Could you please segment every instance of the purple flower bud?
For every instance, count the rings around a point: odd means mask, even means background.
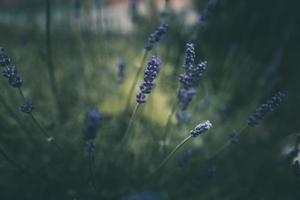
[[[195,60],[195,51],[194,44],[192,43],[187,43],[186,46],[186,52],[185,61],[182,67],[188,70],[188,69],[192,68]]]
[[[6,67],[4,71],[2,73],[3,76],[7,78],[9,78],[13,77],[17,75],[17,68],[14,66],[9,66],[7,67]]]
[[[121,61],[118,66],[118,83],[121,84],[124,82],[126,70],[126,65],[124,61]]]
[[[256,109],[256,112],[249,116],[247,123],[250,127],[254,127],[270,113],[274,111],[282,102],[285,99],[286,95],[282,92],[278,92],[269,100],[265,103],[263,103],[260,107]]]
[[[92,140],[94,140],[96,137],[96,133],[100,127],[100,124],[102,117],[101,115],[96,108],[94,108],[89,112],[87,114],[85,120],[83,131],[83,137],[85,141]]]
[[[177,96],[179,100],[179,106],[181,110],[186,110],[193,97],[197,94],[196,93],[195,89],[191,88],[189,89],[182,89],[178,92]]]
[[[150,94],[153,90],[155,87],[154,81],[158,74],[160,70],[160,66],[161,62],[159,58],[155,56],[152,56],[149,61],[144,72],[144,80],[142,84],[140,86],[140,92],[136,97],[137,104],[138,103],[145,103],[146,101],[146,95],[144,94]]]
[[[10,78],[9,79],[8,81],[11,86],[17,88],[21,87],[23,82],[22,78],[18,76],[14,76]]]
[[[33,109],[33,104],[31,100],[29,100],[25,102],[20,108],[21,111],[25,113],[31,113]]]
[[[204,122],[199,124],[195,127],[195,129],[190,132],[193,138],[194,137],[195,137],[207,131],[211,128],[212,128],[212,125],[210,121],[208,120]]]
[[[155,31],[152,33],[150,35],[147,42],[146,43],[144,47],[144,48],[148,51],[152,50],[155,44],[160,41],[161,37],[167,32],[168,28],[168,24],[164,23],[163,23],[158,27],[157,27]]]
[[[5,50],[3,47],[0,47],[0,66],[5,67],[10,65],[10,58],[6,55]]]

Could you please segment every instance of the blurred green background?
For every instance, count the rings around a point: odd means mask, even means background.
[[[37,0],[0,0],[0,46],[4,47],[24,81],[22,88],[26,98],[33,99],[35,117],[61,145],[64,151],[59,152],[46,140],[27,115],[18,111],[22,101],[17,90],[9,86],[4,78],[0,78],[0,146],[2,152],[0,156],[0,200],[20,199],[63,200],[115,199],[132,200],[127,195],[145,192],[155,193],[159,197],[134,197],[139,200],[163,199],[168,200],[237,200],[300,199],[300,172],[293,167],[294,159],[290,154],[294,147],[299,145],[296,140],[299,132],[300,90],[299,47],[299,14],[297,1],[261,0],[246,1],[234,0],[210,1],[208,10],[208,1],[196,0],[184,0],[155,1],[147,0],[132,1],[110,0],[50,0],[47,28],[47,1]],[[149,35],[162,22],[169,23],[169,31],[151,53],[159,56],[163,62],[156,89],[138,112],[131,130],[135,137],[129,150],[117,151],[135,104],[133,96],[129,109],[123,113],[128,92],[143,54],[143,46]],[[179,74],[183,72],[181,66],[184,61],[185,43],[195,41],[196,61],[207,60],[208,68],[197,88],[197,94],[189,107],[192,118],[190,122],[180,123],[173,116],[168,136],[162,134],[173,103],[177,101],[176,94]],[[213,161],[207,161],[228,139],[230,134],[244,125],[249,115],[264,101],[279,90],[286,92],[288,97],[282,105],[257,127],[246,129],[238,144],[229,146]],[[84,151],[82,132],[85,115],[94,106],[101,111],[103,118],[97,138],[94,164],[96,193],[90,184],[88,159]],[[187,144],[156,174],[147,176],[179,142],[200,122],[210,119],[214,128],[208,133],[195,138]],[[124,83],[118,82],[118,66],[121,61],[127,63]],[[179,166],[180,161],[188,148],[192,150],[192,155],[184,167]],[[14,162],[27,169],[30,173],[20,171]],[[198,17],[207,14],[203,22],[197,24]],[[135,11],[132,3],[138,3]]]

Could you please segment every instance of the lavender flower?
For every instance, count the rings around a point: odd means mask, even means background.
[[[10,58],[6,55],[5,50],[3,47],[0,47],[0,66],[5,67],[5,66],[9,66],[10,64]]]
[[[18,76],[17,72],[17,68],[14,66],[7,66],[3,72],[2,73],[3,77],[8,78],[8,81],[11,86],[16,87],[21,87],[23,81],[22,80],[20,76]]]
[[[237,144],[239,142],[239,138],[237,134],[238,133],[233,133],[229,135],[229,140],[231,144]]]
[[[207,131],[211,128],[212,128],[212,125],[210,121],[208,120],[204,122],[199,124],[195,127],[195,129],[190,132],[193,138],[194,137],[195,137]]]
[[[161,62],[159,58],[155,56],[152,56],[150,59],[144,72],[144,80],[142,84],[140,86],[140,92],[136,97],[137,104],[138,103],[145,103],[146,101],[146,94],[150,94],[154,88],[154,86],[155,86],[153,82],[157,76],[160,70],[160,66]]]
[[[285,99],[286,95],[282,92],[278,92],[269,100],[265,103],[263,103],[257,110],[256,108],[256,112],[249,116],[247,123],[250,127],[255,127],[257,124],[258,126],[259,121],[263,120],[267,115],[268,114],[274,111],[282,102]]]
[[[125,76],[126,65],[124,61],[121,61],[118,66],[118,83],[120,84],[124,82]]]
[[[8,81],[11,86],[17,88],[21,87],[23,82],[22,78],[18,76],[15,76],[11,78],[10,77]]]
[[[96,108],[94,108],[89,112],[87,114],[85,120],[83,131],[83,138],[85,141],[86,147],[86,151],[89,153],[93,151],[94,151],[95,147],[94,140],[96,138],[96,134],[99,128],[100,128],[100,124],[102,117],[101,115]]]
[[[178,92],[177,96],[179,100],[179,106],[181,110],[186,110],[193,97],[194,97],[196,93],[195,89],[191,88],[189,89],[182,89]]]
[[[208,16],[213,8],[216,6],[219,0],[209,0],[207,4],[203,10],[199,19],[197,23],[199,25],[203,25],[206,20],[207,20]]]
[[[144,47],[144,48],[148,51],[152,50],[155,44],[160,41],[161,37],[167,32],[168,28],[168,24],[164,23],[163,23],[158,27],[157,27],[155,31],[152,33],[150,35],[147,42],[146,43]]]
[[[177,97],[179,101],[179,106],[181,110],[186,110],[193,97],[194,97],[196,93],[195,89],[193,89],[193,87],[196,83],[202,76],[207,67],[207,62],[205,61],[200,63],[194,67],[193,64],[194,64],[195,56],[195,51],[193,43],[187,43],[186,46],[186,56],[185,61],[183,65],[184,70],[185,68],[185,73],[179,75],[179,82],[180,82],[183,89],[182,89],[178,92]]]
[[[33,104],[31,100],[29,100],[25,102],[20,108],[21,111],[25,113],[31,113],[33,109]]]
[[[183,88],[187,89],[192,87],[192,81],[193,83],[192,78],[189,74],[180,74],[179,77],[179,81],[182,85]]]
[[[207,68],[207,61],[203,61],[194,67],[192,66],[188,68],[186,68],[186,73],[179,76],[179,80],[182,85],[183,88],[189,88],[196,84],[196,83],[202,76],[204,72]]]
[[[96,147],[94,140],[89,140],[85,142],[85,151],[90,154],[91,153],[95,151]]]
[[[202,76],[204,72],[207,68],[207,61],[204,61],[198,64],[198,65],[191,69],[190,75],[191,77],[192,83],[195,84],[195,82],[199,80]]]
[[[7,66],[3,72],[2,71],[2,75],[6,78],[8,78],[8,79],[13,77],[16,76],[17,76],[17,68],[14,66]]]
[[[299,160],[297,160],[292,163],[292,168],[294,172],[298,175],[300,175],[300,164]]]
[[[194,44],[192,43],[187,43],[186,46],[186,51],[185,55],[186,53],[185,61],[182,67],[186,69],[188,69],[192,68],[195,60],[195,51]]]

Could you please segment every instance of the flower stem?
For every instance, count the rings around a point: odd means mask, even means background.
[[[131,99],[135,88],[138,80],[138,78],[144,67],[145,61],[147,57],[148,53],[148,51],[144,51],[144,54],[140,65],[136,73],[131,86],[127,97],[124,111],[127,111],[128,107],[129,109],[130,101]]]
[[[121,146],[122,146],[127,142],[128,144],[129,135],[129,131],[132,125],[134,120],[139,107],[141,106],[139,105],[141,104],[137,103],[133,111],[128,125],[122,140],[121,142]]]
[[[168,155],[158,166],[151,174],[154,174],[155,173],[165,165],[170,159],[179,149],[182,146],[188,141],[190,140],[191,137],[192,139],[192,135],[190,135],[188,136],[177,145]]]
[[[40,130],[44,135],[46,137],[47,141],[52,142],[56,148],[60,151],[62,151],[62,149],[60,145],[58,145],[54,138],[50,135],[48,133],[40,124],[37,120],[35,116],[34,116],[32,112],[29,113],[29,114],[33,122]],[[18,90],[20,94],[24,101],[26,101],[26,99],[23,92],[21,88],[19,86]]]
[[[96,192],[97,192],[97,188],[95,182],[95,176],[93,168],[93,157],[92,153],[89,153],[88,158],[89,156],[89,167],[90,179],[92,186],[92,187],[95,191]]]
[[[23,173],[30,174],[26,169],[19,164],[7,154],[1,146],[0,147],[0,156],[1,154],[3,158],[4,157],[9,163],[17,168]]]
[[[207,161],[211,161],[215,159],[228,147],[232,144],[230,140],[229,140],[221,146],[214,154],[207,159]],[[236,134],[238,136],[240,136],[247,127],[248,126],[244,126],[238,130]]]

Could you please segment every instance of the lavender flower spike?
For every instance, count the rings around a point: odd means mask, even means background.
[[[86,151],[89,153],[93,152],[95,149],[94,139],[96,138],[96,134],[99,128],[100,128],[100,124],[102,116],[101,115],[96,108],[94,108],[89,112],[87,114],[85,120],[83,131],[83,138],[85,142],[86,146]]]
[[[197,125],[194,130],[191,131],[189,135],[178,144],[167,156],[158,166],[152,173],[154,173],[156,172],[165,165],[168,161],[176,152],[181,147],[192,138],[197,136],[207,131],[211,128],[212,128],[212,125],[209,120],[206,121]]]
[[[212,128],[212,125],[210,121],[208,120],[204,122],[199,124],[195,127],[195,129],[190,132],[192,137],[195,137],[207,131],[211,128]]]
[[[195,60],[195,51],[194,44],[192,43],[187,43],[186,46],[186,52],[185,61],[183,65],[182,66],[183,68],[190,69],[192,68]]]
[[[266,116],[268,114],[274,111],[282,102],[285,99],[286,95],[286,94],[282,92],[278,92],[269,100],[265,103],[263,103],[260,107],[256,109],[256,112],[249,116],[247,123],[250,127],[255,127],[257,124],[258,126],[259,121],[263,120]]]
[[[21,87],[22,84],[22,80],[19,75],[18,77],[17,70],[18,69],[14,66],[7,66],[3,72],[2,71],[2,76],[8,79],[9,84],[14,87]]]
[[[25,113],[31,113],[33,109],[33,104],[31,100],[26,101],[21,107],[20,110]]]
[[[144,72],[144,80],[142,84],[140,86],[140,93],[136,96],[136,100],[138,104],[147,102],[146,101],[146,94],[150,94],[154,88],[155,86],[155,84],[153,83],[158,74],[160,70],[160,66],[161,62],[159,58],[155,56],[152,56],[150,59]]]
[[[10,59],[5,52],[5,49],[2,47],[0,47],[0,66],[5,67],[10,65]]]
[[[147,42],[146,43],[144,47],[144,48],[148,51],[152,50],[155,44],[160,41],[161,37],[167,32],[168,28],[168,24],[164,23],[163,23],[158,27],[157,27],[155,31],[152,33],[150,35]]]

